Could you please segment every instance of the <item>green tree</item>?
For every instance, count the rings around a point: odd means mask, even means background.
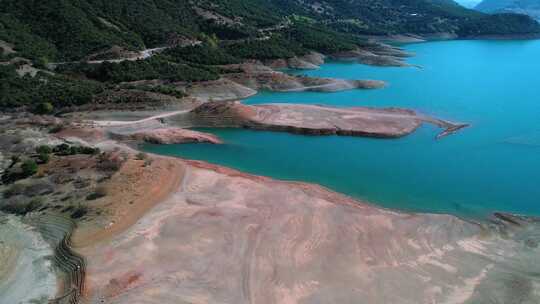
[[[25,177],[29,177],[37,173],[38,167],[37,163],[33,160],[26,160],[21,166],[22,171],[22,175]]]
[[[42,153],[41,152],[38,156],[39,161],[43,164],[45,164],[49,162],[50,158],[50,154]]]
[[[52,153],[52,148],[49,146],[45,145],[41,145],[36,148],[36,152],[39,154],[48,154]]]
[[[54,108],[52,104],[48,102],[44,102],[37,105],[35,111],[38,114],[50,114],[53,112]]]

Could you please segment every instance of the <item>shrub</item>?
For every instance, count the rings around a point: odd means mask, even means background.
[[[35,107],[34,112],[38,114],[49,114],[53,112],[54,108],[52,104],[48,102],[44,102],[39,104]]]
[[[9,198],[23,193],[25,187],[23,184],[17,183],[12,185],[9,188],[5,190],[3,194],[4,198]]]
[[[223,49],[213,45],[214,42],[210,43],[204,44],[203,45],[183,47],[178,47],[170,49],[164,52],[164,54],[171,57],[176,61],[186,61],[192,63],[208,65],[220,65],[240,63],[242,61],[237,58],[227,53]]]
[[[106,62],[91,68],[85,73],[87,77],[102,81],[108,81],[117,83],[122,82],[126,82],[142,80],[159,79],[174,81],[195,81],[216,80],[220,76],[212,70],[205,67],[197,67],[190,65],[170,61],[164,56],[156,55],[149,59],[133,61],[125,61],[118,63],[114,63]]]
[[[23,178],[32,176],[33,175],[36,173],[37,173],[38,167],[37,163],[33,160],[29,159],[31,160],[27,160],[21,165],[22,173]]]
[[[108,153],[103,153],[99,155],[99,157],[97,167],[102,171],[115,172],[119,170],[122,166],[124,160],[123,158],[115,157],[112,155]]]
[[[73,219],[77,219],[81,218],[87,214],[89,210],[88,207],[80,205],[72,212],[71,217]]]
[[[39,114],[50,114],[56,109],[86,104],[90,102],[95,94],[101,93],[104,88],[103,84],[93,81],[71,78],[61,74],[51,75],[41,72],[34,77],[19,77],[15,71],[15,67],[11,65],[7,66],[0,65],[0,109],[11,109],[21,107],[26,107]],[[42,102],[47,99],[50,102]]]
[[[45,164],[49,162],[50,158],[50,154],[42,153],[41,153],[38,155],[38,159],[41,164]]]
[[[48,133],[55,134],[63,130],[64,126],[60,124],[58,124],[56,125],[48,131],[50,132]]]
[[[24,215],[31,212],[35,211],[39,209],[43,202],[43,198],[35,198],[25,203],[20,202],[8,204],[0,206],[0,210],[7,213],[18,215]]]
[[[48,154],[52,153],[52,148],[49,146],[45,145],[41,145],[36,148],[36,152],[39,154]]]
[[[143,160],[147,159],[148,155],[145,153],[141,152],[137,154],[136,157],[137,160]]]
[[[68,155],[70,151],[70,146],[67,144],[63,143],[63,144],[58,145],[53,148],[53,152],[59,155]]]
[[[79,148],[79,153],[82,154],[92,155],[96,155],[100,153],[100,149],[98,148],[94,148],[86,146],[82,146],[80,147]]]
[[[20,160],[20,156],[18,155],[12,155],[11,158],[12,163],[15,164],[19,162]]]
[[[105,187],[99,186],[101,187],[97,187],[95,191],[87,196],[86,199],[89,200],[95,200],[106,196],[107,195],[107,191]]]
[[[86,146],[71,146],[67,144],[63,143],[63,144],[58,145],[52,149],[53,152],[59,155],[74,155],[79,154],[94,155],[99,154],[100,151],[99,148],[95,148]]]

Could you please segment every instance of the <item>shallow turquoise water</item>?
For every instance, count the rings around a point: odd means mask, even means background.
[[[381,68],[349,63],[327,63],[318,71],[300,72],[307,75],[355,79],[377,79],[389,81],[389,85],[386,89],[368,91],[358,90],[335,93],[262,93],[246,101],[251,104],[277,102],[327,104],[337,106],[365,105],[378,107],[391,106],[407,107],[442,118],[471,123],[472,127],[439,141],[433,140],[438,130],[427,125],[408,137],[395,140],[388,140],[330,136],[316,137],[244,130],[205,130],[215,133],[227,142],[224,146],[200,145],[144,146],[147,151],[209,161],[254,173],[283,179],[300,180],[318,183],[338,191],[385,207],[424,212],[439,212],[470,216],[480,216],[495,211],[505,211],[526,214],[540,215],[540,59],[540,41],[450,41],[406,45],[406,49],[418,55],[408,61],[424,68]]]

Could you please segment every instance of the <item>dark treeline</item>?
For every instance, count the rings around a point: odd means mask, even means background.
[[[97,80],[107,82],[127,82],[141,80],[162,79],[172,81],[196,81],[213,80],[219,78],[218,74],[211,70],[173,62],[167,60],[161,56],[155,56],[149,59],[133,61],[124,61],[120,63],[110,63],[106,62],[99,65],[90,65],[86,71],[86,75]]]

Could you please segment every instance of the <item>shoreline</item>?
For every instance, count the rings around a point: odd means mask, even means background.
[[[105,299],[127,304],[144,295],[138,292],[146,291],[165,296],[173,292],[176,301],[193,301],[207,299],[225,302],[232,299],[239,303],[296,303],[304,299],[341,301],[362,298],[377,302],[387,300],[379,297],[387,290],[376,284],[388,275],[395,286],[407,285],[424,292],[419,298],[408,293],[406,288],[391,291],[389,297],[425,303],[450,299],[475,300],[485,287],[499,284],[506,278],[503,270],[512,267],[514,276],[523,276],[519,270],[527,267],[531,259],[528,252],[516,252],[515,247],[525,246],[534,252],[536,222],[528,218],[496,213],[486,222],[467,221],[451,215],[407,212],[385,209],[314,184],[275,180],[204,162],[152,155],[147,160],[137,159],[136,152],[107,133],[107,127],[123,127],[130,122],[113,123],[109,121],[88,133],[102,133],[103,138],[85,138],[84,132],[70,136],[61,132],[64,141],[78,140],[126,155],[127,161],[106,183],[108,194],[91,203],[92,207],[105,211],[100,221],[89,221],[79,226],[71,239],[70,233],[61,242],[88,258],[89,270],[75,295],[80,292],[93,303]],[[449,127],[442,134],[450,134],[465,126],[425,117],[436,125]],[[426,272],[442,288],[434,292],[422,279]],[[514,290],[496,290],[501,299],[518,296]],[[166,115],[140,119],[142,124],[169,119]],[[241,286],[223,286],[221,282],[231,279],[235,282],[243,282]],[[135,261],[129,258],[136,248],[142,259]],[[150,248],[156,248],[164,254],[158,258]],[[192,282],[203,282],[203,290]],[[205,269],[191,268],[190,262]],[[84,286],[85,278],[89,280],[88,288]],[[491,252],[503,253],[497,258]],[[500,242],[501,235],[509,238]],[[361,293],[371,289],[374,293]]]
[[[233,298],[238,303],[297,303],[303,298],[340,300],[343,295],[351,299],[363,298],[375,303],[382,301],[382,294],[423,304],[457,295],[472,299],[475,295],[463,290],[474,290],[486,282],[499,282],[501,269],[515,265],[512,255],[519,254],[528,261],[528,253],[514,253],[515,242],[526,239],[536,224],[526,218],[503,214],[483,222],[465,221],[451,215],[414,213],[385,209],[311,183],[278,180],[204,162],[149,154],[145,161],[137,159],[137,152],[124,143],[111,140],[95,129],[79,126],[53,136],[62,140],[86,142],[125,158],[123,165],[103,184],[109,194],[90,203],[102,214],[79,222],[72,238],[66,244],[84,258],[83,280],[79,292],[84,302],[114,301],[118,303],[131,303],[136,299],[149,302],[164,300],[163,296],[172,296],[176,302],[207,298],[218,302]],[[376,281],[387,275],[391,275],[393,284],[412,284],[416,290],[428,291],[430,285],[420,279],[427,271],[438,283],[449,286],[438,293],[411,295],[403,289],[396,289],[390,294],[377,287]],[[485,262],[493,258],[491,252],[504,252],[498,267]],[[308,282],[318,282],[328,288],[304,288]],[[500,232],[510,237],[503,244],[498,241]],[[373,293],[358,294],[359,290],[373,290]],[[40,217],[46,225],[48,217]],[[137,252],[137,259],[133,260],[133,252]],[[407,273],[408,281],[402,281]],[[284,285],[274,281],[291,283]],[[467,279],[466,283],[456,277]]]
[[[449,33],[437,33],[435,34],[427,34],[423,35],[415,34],[402,34],[386,36],[364,36],[366,37],[382,43],[394,43],[398,46],[403,45],[419,43],[443,41],[459,41],[482,40],[490,41],[505,40],[540,40],[540,33],[534,34],[497,35],[490,35],[468,36],[459,36]]]
[[[181,185],[166,198],[152,208],[132,226],[112,237],[113,242],[96,244],[82,249],[89,260],[89,281],[88,300],[107,299],[114,299],[119,303],[128,303],[134,299],[145,299],[144,290],[153,290],[152,299],[158,299],[172,292],[177,300],[210,296],[216,300],[222,297],[240,297],[238,302],[284,303],[276,286],[265,278],[270,275],[268,267],[277,269],[275,275],[282,280],[292,280],[298,284],[310,279],[333,288],[325,289],[325,298],[337,299],[338,286],[350,280],[366,288],[378,288],[365,280],[366,272],[378,277],[380,267],[394,274],[395,280],[402,282],[402,271],[409,273],[408,279],[418,288],[426,288],[415,279],[418,271],[429,271],[434,278],[455,286],[437,295],[411,296],[398,289],[386,294],[424,303],[429,300],[457,297],[472,300],[476,294],[472,291],[487,281],[499,281],[498,266],[483,262],[470,269],[463,268],[469,262],[455,262],[455,257],[460,256],[467,261],[490,259],[487,247],[500,246],[490,222],[464,221],[454,216],[412,213],[384,209],[310,183],[285,181],[249,174],[233,169],[204,162],[151,155],[159,159],[166,159],[183,165],[186,169]],[[360,251],[349,249],[341,254],[347,265],[332,262],[332,256],[348,243],[361,242],[352,233],[338,237],[341,222],[355,226],[359,234],[372,233],[381,237],[367,242],[376,248],[363,254],[367,245],[358,245]],[[495,226],[509,232],[527,226],[522,218],[509,215],[494,216]],[[318,289],[309,289],[299,295],[293,286],[283,287],[295,297],[320,297]],[[471,283],[449,280],[444,273],[461,273]],[[221,234],[236,236],[230,241],[234,244],[238,241],[239,251],[228,253],[232,245],[222,239]],[[230,283],[245,282],[244,287],[229,286],[224,290],[222,272],[226,272]],[[218,269],[199,272],[192,265],[210,263]],[[333,271],[321,271],[318,265],[325,259],[337,268]],[[127,262],[131,250],[137,250],[141,261],[133,264]],[[165,265],[149,248],[159,248],[159,257],[176,256]],[[376,303],[381,300],[378,291],[361,296]],[[391,258],[376,249],[397,250],[402,254]],[[362,273],[349,273],[342,268],[354,266],[362,269]],[[289,274],[279,267],[282,262],[297,270]],[[502,247],[508,257],[514,255],[509,242]],[[203,289],[189,284],[190,280],[205,281]],[[352,291],[341,291],[354,299],[359,296],[353,287]],[[168,277],[178,277],[181,283],[169,284]],[[409,236],[421,244],[425,241],[432,245],[410,244]],[[241,256],[244,260],[239,267],[232,266]],[[284,227],[279,232],[273,233],[271,227]],[[386,242],[399,242],[395,249]],[[272,255],[277,255],[281,262],[277,265]],[[271,256],[264,255],[267,249],[273,252]],[[341,216],[331,217],[336,211]],[[334,276],[334,271],[338,271],[341,276]],[[322,237],[330,232],[332,237]],[[244,296],[251,300],[239,300]],[[291,299],[286,303],[298,303]],[[303,245],[306,238],[311,241]]]

